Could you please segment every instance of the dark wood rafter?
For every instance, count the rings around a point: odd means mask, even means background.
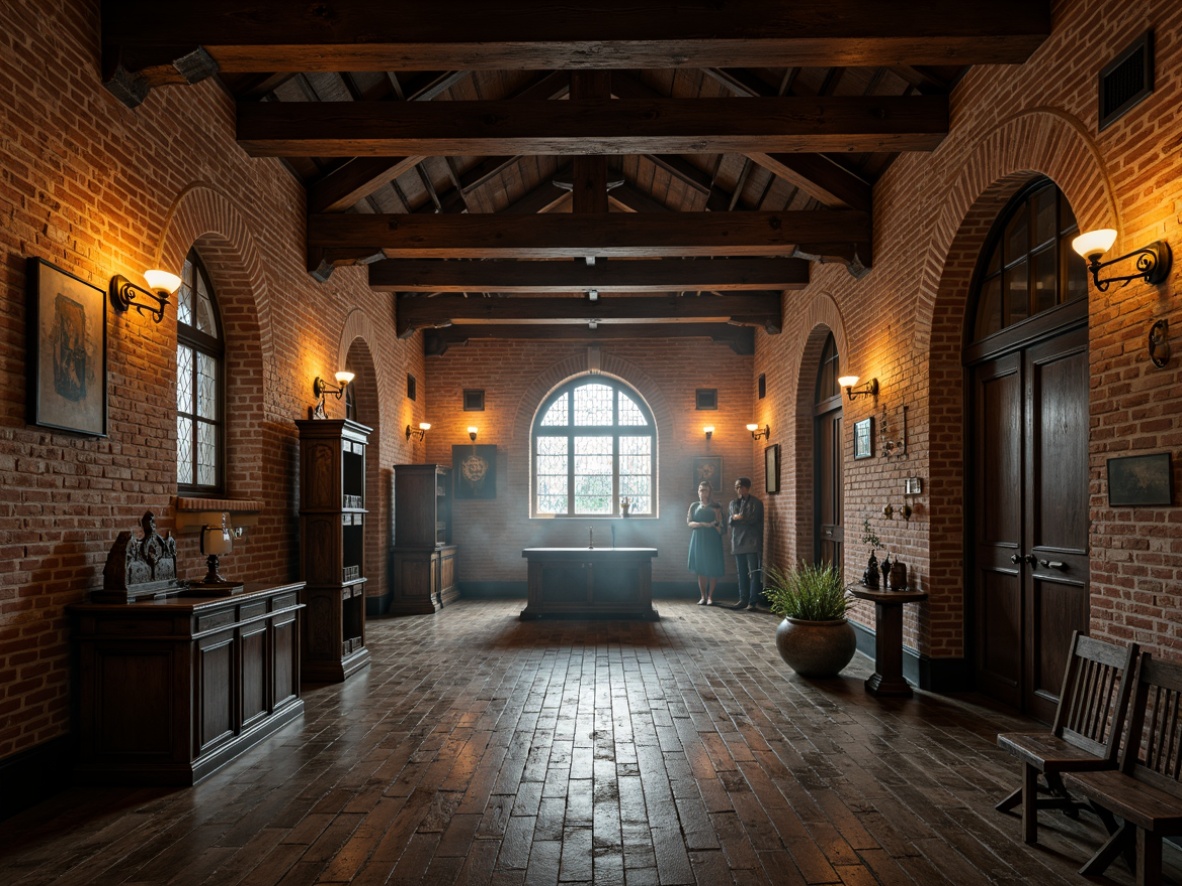
[[[742,355],[754,355],[754,328],[707,323],[642,324],[602,324],[593,329],[586,325],[513,325],[509,324],[459,325],[423,331],[424,349],[427,356],[442,356],[452,345],[463,344],[470,341],[507,339],[552,341],[556,340],[595,341],[618,340],[651,341],[655,339],[686,338],[707,338],[730,347],[736,353]]]
[[[157,0],[127,0],[102,4],[104,81],[141,81],[143,94],[151,86],[193,79],[204,70],[228,73],[268,71],[513,70],[704,67],[830,66],[837,58],[845,66],[931,65],[1024,62],[1051,32],[1050,3],[1004,0],[965,6],[940,0],[895,0],[886,16],[878,0],[801,0],[792,4],[768,4],[763,0],[730,0],[723,11],[714,4],[612,0],[548,6],[525,0],[498,4],[494,15],[482,2],[376,4],[362,0],[295,6],[285,0],[256,0],[247,16],[238,0],[175,0],[162,9]],[[190,59],[198,50],[208,59],[195,68]]]
[[[509,218],[502,215],[402,215],[318,214],[309,216],[307,239],[310,249],[351,250],[364,257],[380,251],[392,258],[525,258],[729,256],[790,256],[796,251],[851,259],[860,244],[869,245],[871,234],[870,217],[865,213],[835,210],[831,211],[714,213],[702,212],[660,214],[615,213],[586,216],[567,214],[529,215]]]
[[[415,153],[409,156],[374,157],[352,156],[345,164],[308,186],[308,204],[310,212],[331,212],[346,209],[392,180],[413,169],[423,160],[423,154]],[[509,99],[535,101],[563,97],[569,90],[569,74],[565,72],[552,72],[539,77]],[[424,80],[411,80],[419,87],[406,101],[426,102],[433,99],[468,76],[472,72],[449,72]]]
[[[251,156],[391,156],[404,153],[422,155],[568,154],[731,153],[798,151],[928,151],[938,146],[948,132],[948,99],[943,96],[845,96],[812,98],[695,99],[524,101],[383,102],[239,103],[236,139]]]
[[[368,267],[370,289],[391,292],[498,292],[515,293],[582,292],[595,289],[602,293],[623,292],[658,292],[692,290],[747,291],[801,289],[809,282],[810,262],[798,259],[735,258],[731,259],[666,259],[639,261],[611,260],[598,261],[593,265],[569,261],[454,261],[401,259],[377,261]]]
[[[779,333],[781,320],[781,294],[764,292],[759,294],[672,296],[659,297],[599,295],[594,301],[584,297],[557,296],[548,298],[530,297],[467,297],[456,294],[428,296],[399,294],[396,311],[398,336],[404,337],[420,329],[466,324],[504,323],[539,324],[600,324],[655,322],[675,318],[678,323],[697,321],[759,327],[770,333]]]

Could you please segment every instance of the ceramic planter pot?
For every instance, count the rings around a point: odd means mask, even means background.
[[[784,618],[776,630],[776,644],[782,658],[795,672],[806,677],[829,677],[837,675],[852,659],[856,649],[856,636],[853,628],[846,619],[823,622]]]

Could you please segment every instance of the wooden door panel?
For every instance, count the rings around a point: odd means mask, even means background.
[[[1039,580],[1036,576],[1033,582],[1033,592],[1031,596],[1030,633],[1034,639],[1028,672],[1027,698],[1024,707],[1027,711],[1045,722],[1053,721],[1070,648],[1072,631],[1082,624],[1080,630],[1086,632],[1088,621],[1089,604],[1086,586],[1058,581]]]
[[[1022,700],[1022,628],[1023,610],[1021,588],[1018,570],[1012,567],[1009,571],[982,570],[978,573],[976,603],[976,664],[978,689],[1005,703],[1018,708]]]
[[[838,408],[817,416],[815,420],[816,462],[816,514],[817,562],[835,564],[840,568],[842,561],[844,535],[843,518],[842,416],[839,403]]]
[[[1088,524],[1088,401],[1086,340],[1071,348],[1056,340],[1061,347],[1036,349],[1031,351],[1032,441],[1032,468],[1030,481],[1033,507],[1031,530],[1033,546],[1086,554]]]
[[[1021,544],[1022,522],[1021,486],[1022,460],[1020,426],[1022,387],[1018,359],[1011,358],[994,364],[978,376],[975,444],[977,528],[976,537],[979,543],[1005,546],[1011,552]]]

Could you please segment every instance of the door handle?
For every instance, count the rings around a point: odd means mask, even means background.
[[[1023,555],[1016,553],[1009,558],[1011,563],[1017,565],[1024,562],[1032,566],[1036,564],[1037,560],[1033,554]]]
[[[1024,558],[1020,554],[1016,553],[1009,557],[1011,563],[1016,565],[1022,562]]]
[[[1056,561],[1039,560],[1038,562],[1042,567],[1052,569],[1063,571],[1067,571],[1067,566],[1064,562]]]

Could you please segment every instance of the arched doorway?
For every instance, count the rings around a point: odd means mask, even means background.
[[[1085,264],[1069,247],[1078,226],[1064,195],[1045,177],[1023,188],[1002,212],[988,240],[972,285],[975,301],[965,358],[969,381],[968,428],[968,550],[974,672],[977,688],[991,697],[1049,722],[1053,717],[1072,632],[1088,630],[1088,393],[1087,282]]]
[[[814,563],[830,563],[841,569],[844,537],[843,512],[842,435],[842,408],[841,389],[837,380],[840,374],[840,360],[833,334],[828,333],[818,363],[813,408],[814,474]]]

